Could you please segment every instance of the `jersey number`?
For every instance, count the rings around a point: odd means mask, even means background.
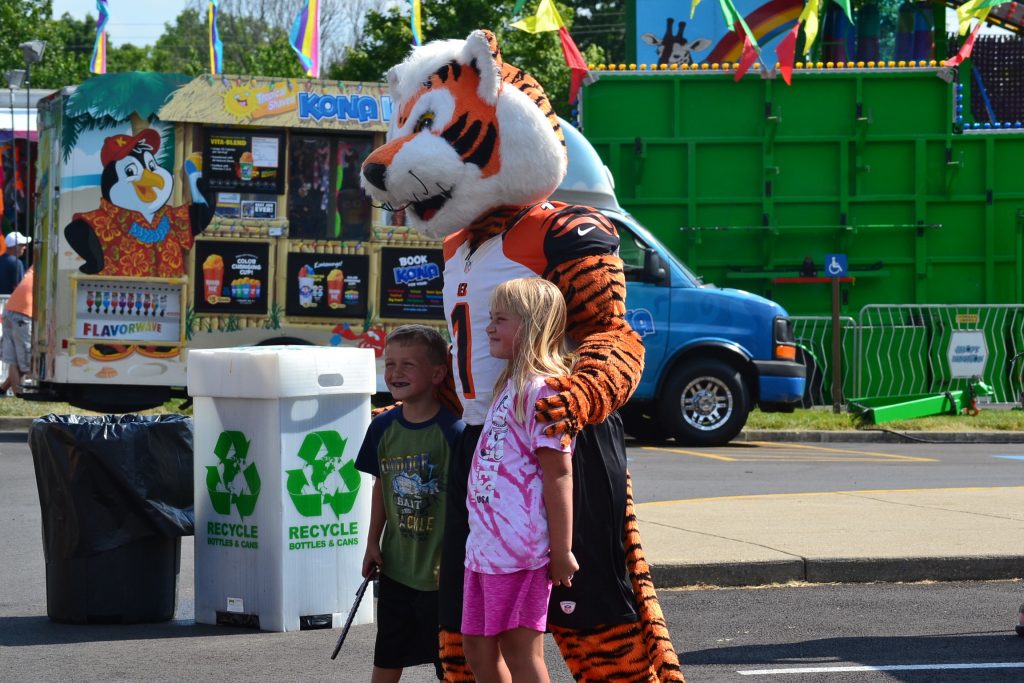
[[[464,399],[475,399],[475,391],[472,378],[471,359],[471,339],[469,305],[465,302],[459,302],[454,307],[451,313],[451,324],[457,348],[457,355],[456,359]]]

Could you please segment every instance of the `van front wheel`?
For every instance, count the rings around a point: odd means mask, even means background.
[[[680,443],[703,446],[724,445],[737,435],[745,423],[749,410],[749,403],[747,389],[738,371],[726,364],[716,360],[707,359],[689,363],[677,369],[666,384],[661,403],[662,418],[665,425]]]

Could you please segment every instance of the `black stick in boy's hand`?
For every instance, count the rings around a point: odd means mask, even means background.
[[[331,656],[332,660],[336,658],[343,644],[364,594],[369,584],[376,576],[379,569],[375,566],[367,575],[362,582],[356,592],[356,597],[340,634],[333,652]]]

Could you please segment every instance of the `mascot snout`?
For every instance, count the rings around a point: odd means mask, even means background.
[[[363,166],[362,171],[365,179],[375,187],[383,191],[387,190],[385,177],[387,168],[384,164],[378,163],[368,163]]]

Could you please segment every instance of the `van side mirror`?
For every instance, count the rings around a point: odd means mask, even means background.
[[[662,283],[666,279],[667,273],[660,256],[654,249],[647,249],[645,252],[645,275],[647,280],[656,283]]]

